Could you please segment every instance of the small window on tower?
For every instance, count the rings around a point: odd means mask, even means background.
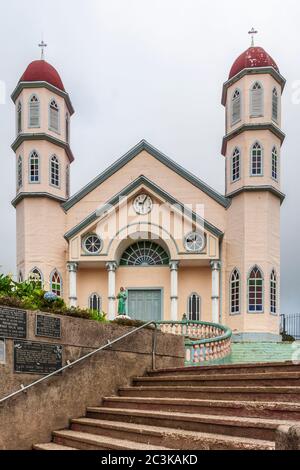
[[[231,275],[230,280],[230,311],[232,315],[235,315],[240,313],[240,276],[239,272],[236,268]]]
[[[40,179],[39,170],[39,156],[36,151],[34,151],[30,154],[29,161],[29,182],[32,183],[39,183],[39,177]]]
[[[248,280],[248,309],[249,313],[263,313],[263,278],[262,273],[256,265],[251,271]]]
[[[17,168],[17,190],[18,190],[22,187],[23,183],[23,163],[22,156],[20,156],[18,157]]]
[[[53,131],[58,133],[59,131],[59,107],[56,101],[53,99],[50,104],[49,113],[49,129]]]
[[[270,281],[270,304],[271,314],[276,315],[277,313],[277,278],[275,270],[273,269],[271,274]]]
[[[20,134],[22,131],[22,105],[21,101],[19,101],[17,107],[17,134]]]
[[[29,127],[34,128],[40,127],[40,103],[38,98],[35,94],[30,98],[29,105]]]
[[[50,160],[50,183],[52,186],[59,187],[60,185],[60,166],[58,158],[54,155],[53,155]]]
[[[232,158],[232,182],[234,182],[240,179],[240,152],[238,148],[236,148],[233,153]]]
[[[272,94],[272,119],[277,122],[278,120],[278,106],[279,102],[277,89],[275,88],[274,87]]]
[[[66,142],[69,143],[70,143],[70,117],[68,113],[66,115],[66,123],[65,121],[66,127]]]
[[[274,147],[272,151],[272,178],[276,180],[278,180],[278,155],[276,147]]]
[[[263,174],[263,153],[261,145],[257,142],[253,145],[253,146],[251,150],[251,176],[262,176]]]
[[[232,126],[241,120],[241,94],[239,90],[235,90],[235,91],[232,98]]]
[[[251,110],[250,115],[251,113],[251,117],[262,117],[263,115],[263,89],[262,85],[258,82],[256,82],[251,89],[251,101],[250,99]]]
[[[66,195],[68,199],[70,196],[70,167],[68,164],[66,167]]]

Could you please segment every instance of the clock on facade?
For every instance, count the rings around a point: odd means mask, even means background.
[[[133,205],[135,210],[137,214],[144,215],[145,215],[151,212],[153,204],[152,200],[150,196],[146,194],[139,194],[135,199]]]
[[[185,247],[188,252],[202,252],[205,247],[206,242],[204,234],[194,231],[185,236],[184,243]]]

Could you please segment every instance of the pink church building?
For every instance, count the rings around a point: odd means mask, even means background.
[[[145,141],[139,143],[75,194],[70,195],[70,167],[74,160],[70,142],[70,126],[74,108],[57,70],[44,60],[33,61],[21,77],[12,95],[16,110],[16,138],[12,146],[16,156],[16,196],[12,203],[16,210],[17,226],[17,269],[20,280],[38,276],[45,289],[62,296],[69,305],[94,308],[106,312],[109,319],[116,318],[116,297],[121,287],[127,290],[127,312],[133,318],[144,320],[181,320],[184,313],[191,319],[225,324],[232,329],[236,340],[275,341],[279,339],[280,287],[280,210],[284,197],[280,187],[281,147],[285,136],[281,128],[281,96],[286,83],[277,65],[264,49],[252,46],[235,61],[223,86],[222,101],[225,112],[225,133],[222,146],[225,168],[225,195],[220,194],[187,170]]]

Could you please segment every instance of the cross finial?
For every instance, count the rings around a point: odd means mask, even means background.
[[[253,27],[252,28],[248,33],[250,36],[251,34],[251,46],[254,47],[254,38],[257,33],[258,35],[258,31],[254,29],[256,28]]]
[[[44,41],[43,39],[40,44],[39,42],[39,45],[38,45],[41,49],[41,60],[44,60],[44,50],[47,46],[47,45]]]

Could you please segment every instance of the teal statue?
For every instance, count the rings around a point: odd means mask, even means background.
[[[127,294],[123,286],[122,288],[121,286],[120,291],[117,297],[118,301],[118,315],[126,316],[126,306]]]

